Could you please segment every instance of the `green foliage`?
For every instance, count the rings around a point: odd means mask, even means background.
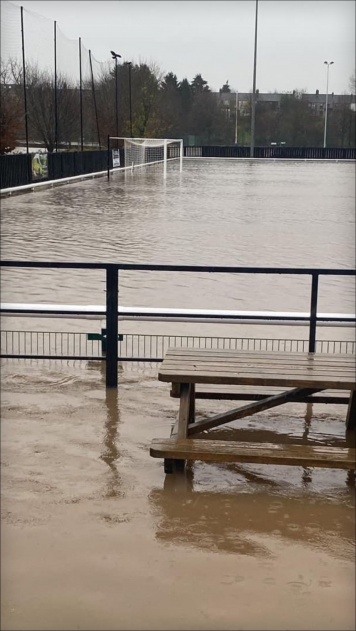
[[[207,82],[202,78],[201,74],[197,74],[191,83],[191,87],[193,95],[196,95],[203,92],[210,92],[210,89]]]
[[[219,91],[219,93],[231,93],[231,90],[228,81],[226,81],[226,82]]]
[[[195,137],[200,144],[223,145],[233,145],[237,129],[238,144],[248,146],[250,142],[251,114],[251,104],[245,102],[237,111],[228,81],[221,88],[218,95],[212,92],[207,81],[198,73],[190,83],[186,77],[180,81],[172,71],[163,75],[155,65],[144,63],[130,65],[119,63],[110,67],[94,84],[95,94],[91,80],[84,84],[82,91],[84,142],[98,142],[98,127],[103,147],[108,135],[115,136],[118,117],[119,136],[131,136],[130,113],[132,117],[132,136],[137,137],[159,137],[178,138]],[[262,95],[257,95],[255,126],[255,146],[265,146],[274,143],[284,143],[288,146],[323,146],[324,115],[311,108],[302,91],[296,90],[278,99],[263,100]],[[53,76],[29,65],[27,69],[27,93],[29,132],[30,140],[43,141],[50,152],[55,144],[54,86]],[[14,64],[2,73],[1,93],[2,107],[0,120],[2,141],[0,152],[9,151],[16,145],[16,140],[24,137],[24,111],[22,77],[21,69]],[[64,76],[57,78],[58,122],[59,141],[67,143],[80,139],[79,87],[70,85]],[[350,102],[345,99],[343,106],[330,107],[328,115],[328,146],[355,146],[355,112],[351,108],[351,95]],[[224,99],[218,100],[221,94],[230,95]]]

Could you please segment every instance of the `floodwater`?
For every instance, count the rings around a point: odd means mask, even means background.
[[[1,374],[2,624],[3,630],[164,630],[318,630],[355,628],[355,525],[354,480],[347,471],[269,466],[194,463],[184,474],[164,475],[162,462],[149,457],[151,438],[168,437],[177,413],[178,401],[169,397],[169,386],[157,381],[157,366],[126,364],[120,369],[118,390],[106,390],[104,372],[100,362],[3,361]],[[355,265],[355,235],[354,164],[332,163],[219,161],[186,159],[182,175],[175,167],[163,183],[160,170],[115,176],[109,183],[103,178],[2,200],[1,237],[2,259],[90,261],[349,268]],[[219,276],[154,274],[122,273],[119,298],[122,305],[253,309],[308,310],[310,289],[305,279]],[[344,444],[346,406],[289,404],[214,431],[220,436],[281,442]],[[1,281],[1,301],[105,304],[104,279],[100,272],[45,270],[3,270]],[[334,278],[322,283],[320,310],[353,312],[355,297],[353,284]],[[87,331],[89,322],[3,318],[3,328]],[[242,332],[252,335],[307,336],[305,330],[267,331],[261,328]],[[204,415],[226,409],[226,403],[199,401],[197,412]],[[157,324],[122,323],[126,330],[157,331]],[[321,330],[319,335],[353,337],[353,330]],[[188,324],[158,325],[160,334],[169,329],[187,330]],[[216,327],[200,324],[199,335],[215,335]]]

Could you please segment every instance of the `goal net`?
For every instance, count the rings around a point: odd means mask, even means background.
[[[167,163],[172,160],[179,160],[180,170],[182,172],[183,158],[183,139],[168,139],[109,137],[108,142],[108,155],[113,144],[119,148],[113,149],[113,168],[120,166],[126,169],[134,169],[138,167],[149,166],[159,164],[163,164],[163,174],[165,179],[167,172]],[[124,159],[124,165],[119,164],[120,151],[120,147],[123,151]]]

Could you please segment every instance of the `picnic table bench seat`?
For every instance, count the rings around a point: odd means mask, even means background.
[[[171,396],[180,398],[179,415],[170,438],[154,439],[151,444],[150,456],[164,458],[166,472],[173,470],[172,462],[182,466],[186,460],[201,460],[205,461],[265,463],[298,466],[333,467],[355,470],[355,448],[307,445],[296,445],[216,440],[192,437],[229,422],[291,402],[307,402],[348,404],[346,419],[346,431],[354,430],[356,426],[356,368],[354,355],[275,352],[239,351],[212,349],[174,349],[168,350],[159,372],[158,380],[172,383]],[[198,398],[253,401],[224,413],[215,415],[207,419],[197,420],[195,413],[196,402]]]

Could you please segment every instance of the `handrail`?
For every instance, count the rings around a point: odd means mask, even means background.
[[[0,267],[33,268],[82,269],[101,269],[106,271],[106,319],[107,341],[106,368],[106,387],[117,387],[117,367],[118,355],[117,348],[118,326],[118,315],[119,307],[118,303],[119,275],[119,270],[134,271],[146,271],[218,273],[247,274],[298,275],[307,275],[312,277],[310,303],[310,312],[306,319],[309,323],[309,353],[315,352],[316,342],[316,328],[319,317],[317,311],[319,276],[356,276],[356,270],[352,269],[328,268],[305,268],[234,266],[175,265],[169,264],[147,264],[90,262],[34,261],[19,261],[5,260],[0,262]]]
[[[136,321],[183,322],[195,322],[202,323],[207,322],[235,324],[237,323],[246,324],[309,325],[310,314],[306,312],[293,312],[230,310],[205,309],[126,306],[120,305],[118,309],[118,321],[124,321],[131,320]],[[106,316],[106,307],[102,305],[84,305],[40,303],[0,303],[0,313],[5,316],[10,316],[15,314],[20,317],[66,318],[105,320]],[[319,312],[315,317],[320,326],[349,326],[356,322],[356,313],[323,313]]]
[[[192,272],[225,273],[284,274],[310,275],[313,274],[323,275],[346,276],[352,276],[356,275],[356,269],[328,268],[307,268],[285,267],[231,266],[184,265],[176,264],[149,264],[98,262],[85,262],[41,261],[22,261],[4,260],[0,262],[0,267],[17,267],[21,268],[25,267],[79,269],[104,269],[113,268],[118,270],[137,271],[171,271]]]

